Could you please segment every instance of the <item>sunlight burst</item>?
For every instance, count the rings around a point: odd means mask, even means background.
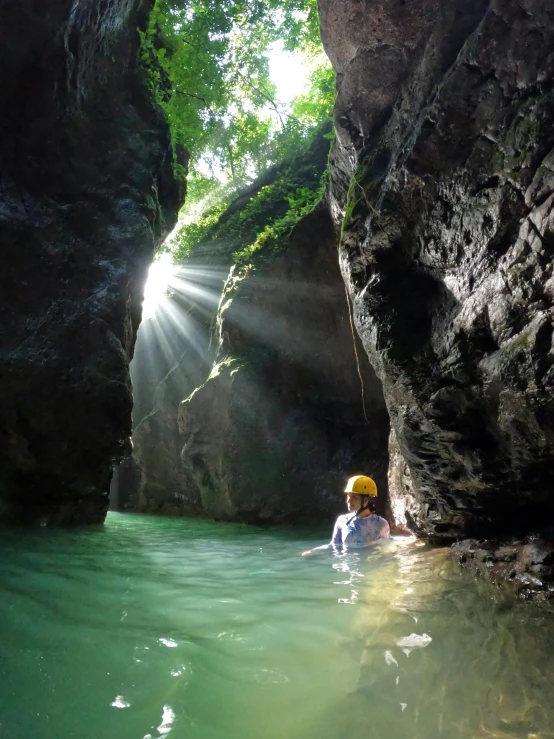
[[[174,266],[169,255],[165,255],[155,260],[150,267],[147,281],[144,290],[143,313],[143,319],[147,320],[154,317],[159,306],[162,301],[167,295],[174,273]]]

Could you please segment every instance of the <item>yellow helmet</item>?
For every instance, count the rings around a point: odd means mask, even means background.
[[[362,495],[366,495],[377,496],[377,486],[373,479],[367,476],[362,475],[358,475],[350,478],[348,481],[344,493],[352,493]]]

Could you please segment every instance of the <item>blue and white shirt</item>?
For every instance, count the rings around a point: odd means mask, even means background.
[[[332,538],[330,544],[335,546],[344,545],[348,547],[359,548],[364,547],[381,538],[386,538],[390,536],[390,528],[388,522],[381,517],[375,514],[365,517],[360,517],[356,516],[352,513],[348,513],[338,517],[334,527]]]

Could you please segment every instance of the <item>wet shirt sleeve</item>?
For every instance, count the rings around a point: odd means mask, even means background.
[[[341,527],[344,516],[339,516],[336,520],[330,544],[334,546],[343,544],[342,537]]]
[[[385,519],[375,515],[365,518],[355,518],[347,525],[345,524],[342,543],[349,547],[356,548],[365,547],[381,538],[388,538],[390,531],[389,526]]]

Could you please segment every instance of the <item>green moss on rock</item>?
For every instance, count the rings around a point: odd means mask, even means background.
[[[231,264],[253,268],[280,249],[296,224],[316,207],[322,198],[330,143],[328,136],[328,126],[324,126],[316,135],[303,154],[285,161],[279,166],[267,172],[230,203],[219,203],[204,213],[194,222],[183,226],[173,240],[175,260],[179,262],[185,262],[193,258],[211,256],[215,259],[226,260]]]

